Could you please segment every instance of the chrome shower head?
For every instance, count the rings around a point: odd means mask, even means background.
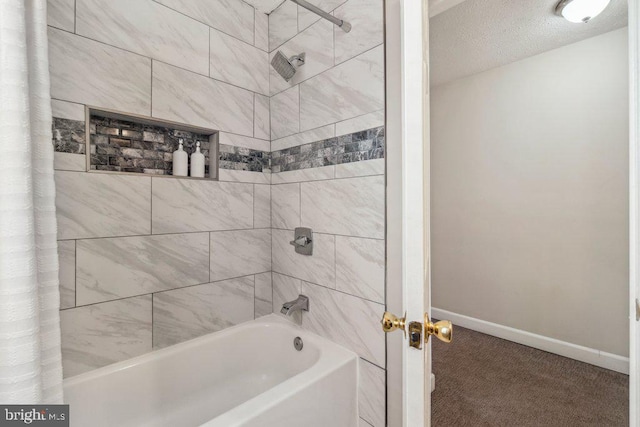
[[[291,58],[287,58],[281,51],[277,51],[273,58],[271,62],[272,67],[284,78],[287,82],[291,80],[295,74],[298,67],[305,64],[305,54],[304,52],[299,55],[292,56]]]

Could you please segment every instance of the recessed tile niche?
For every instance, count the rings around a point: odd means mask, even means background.
[[[88,170],[107,172],[120,172],[171,176],[173,171],[173,152],[179,147],[179,140],[183,139],[183,147],[189,156],[196,151],[196,143],[200,141],[201,151],[205,157],[205,179],[216,179],[218,166],[218,132],[214,130],[143,117],[127,115],[122,113],[87,108],[86,137],[90,144],[90,149],[87,155]]]

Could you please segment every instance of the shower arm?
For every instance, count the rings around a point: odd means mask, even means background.
[[[351,31],[351,25],[348,21],[341,20],[333,16],[314,5],[309,3],[304,0],[291,0],[291,1],[308,10],[331,22],[339,27],[347,33]]]

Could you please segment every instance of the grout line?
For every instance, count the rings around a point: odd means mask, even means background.
[[[298,223],[301,228],[303,226],[302,219],[302,183],[297,183],[298,187],[299,205],[299,210]]]
[[[153,64],[154,60],[152,59],[151,58],[150,71],[150,108],[149,117],[153,117]]]
[[[365,362],[371,365],[379,368],[386,371],[386,369],[367,359],[361,356],[359,356],[360,359]]]
[[[150,225],[149,234],[150,236],[154,235],[153,232],[153,198],[154,200],[153,193],[153,176],[150,180]]]
[[[246,278],[252,276],[256,274],[261,274],[269,272],[267,271],[263,271],[255,273],[247,274],[218,280],[199,283],[187,285],[169,289],[164,289],[146,293],[133,295],[131,296],[121,297],[103,301],[75,306],[60,310],[61,311],[71,310],[79,308],[94,306],[96,305],[114,302],[151,295],[174,291],[191,288],[197,286],[212,284],[218,284],[222,282],[239,279]]]
[[[49,25],[49,27],[53,28],[59,31],[62,31],[66,33],[107,46],[147,59],[173,67],[183,71],[191,73],[214,81],[252,93],[260,93],[229,82],[213,78],[208,75],[179,66],[153,57],[142,54],[114,45],[82,35],[73,33],[72,32]]]
[[[253,45],[251,45],[257,49],[260,49],[256,47],[256,40],[257,36],[256,27],[257,23],[256,18],[256,11],[255,7],[252,6],[252,18],[253,24],[252,28],[253,32]]]
[[[152,345],[151,347],[153,350],[154,346],[154,299],[154,295],[152,292],[151,297],[151,343]]]
[[[337,289],[338,282],[337,275],[337,236],[333,234],[334,254],[334,260],[333,264],[334,268],[334,288]]]
[[[318,234],[324,236],[332,236],[349,238],[358,239],[363,239],[377,241],[382,241],[386,240],[384,238],[364,237],[351,235],[339,234],[335,233],[319,232],[314,231],[313,234]],[[291,229],[273,227],[272,230],[292,232],[295,230]]]
[[[321,287],[321,288],[340,293],[341,294],[349,296],[368,302],[383,306],[386,304],[376,301],[352,294],[345,291],[333,288],[304,279],[284,273],[276,271],[271,272],[277,274],[284,276],[315,286]]]
[[[279,138],[274,139],[272,142],[280,141],[288,138],[292,138],[303,134],[308,133],[314,132],[324,128],[332,126],[334,127],[333,134],[330,138],[342,136],[360,132],[367,130],[375,129],[381,127],[385,127],[385,123],[381,124],[377,126],[369,127],[362,129],[338,135],[336,129],[336,125],[342,123],[362,118],[362,117],[376,113],[385,110],[383,109],[379,109],[341,120],[336,122],[330,123],[309,129],[292,134]],[[310,142],[305,142],[290,146],[280,149],[280,150],[319,141],[320,140],[315,140]]]
[[[197,19],[189,15],[178,10],[161,3],[156,0],[151,0],[155,3],[172,11],[188,18],[194,21],[204,25],[211,29],[217,31],[244,43],[250,46],[254,46],[252,44],[234,35],[228,33],[223,30],[216,28],[205,22]],[[255,10],[252,5],[248,5],[251,7]],[[218,1],[220,0],[215,0]]]
[[[77,240],[73,240],[74,244],[74,307],[78,306],[77,305]]]
[[[245,228],[231,229],[211,230],[191,231],[147,234],[127,235],[117,236],[77,237],[65,239],[57,239],[57,241],[76,241],[110,239],[136,238],[143,237],[170,236],[175,236],[193,234],[218,233],[229,232],[270,229],[270,227],[259,227],[257,228]],[[261,184],[265,186],[269,184]]]
[[[343,177],[333,177],[313,179],[301,180],[293,180],[288,182],[286,181],[274,183],[270,185],[280,185],[296,183],[302,183],[315,182],[335,180],[342,180],[363,178],[385,176],[385,173],[377,173],[375,174],[359,175]],[[300,171],[307,171],[321,168],[319,167],[316,168],[299,169],[295,171],[289,171],[274,173],[277,175],[282,173],[286,173]],[[322,167],[339,166],[337,165],[322,166]],[[344,164],[350,164],[348,163],[341,163]],[[358,163],[356,162],[350,162],[353,163]],[[373,160],[378,160],[377,158]]]
[[[299,82],[296,86],[298,88],[297,93],[298,91],[298,132],[296,133],[300,133],[300,130],[302,126],[301,119],[301,105],[302,107],[301,98],[301,86]]]

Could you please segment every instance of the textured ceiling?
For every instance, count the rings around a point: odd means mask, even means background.
[[[606,10],[587,24],[571,23],[553,13],[558,0],[467,0],[431,18],[430,23],[430,51],[431,85],[433,86],[500,66],[591,37],[623,27],[627,24],[627,0],[613,0]]]
[[[287,0],[243,0],[247,3],[251,5],[260,11],[267,14],[271,13],[274,10],[282,3]],[[213,0],[216,1],[218,0]]]

